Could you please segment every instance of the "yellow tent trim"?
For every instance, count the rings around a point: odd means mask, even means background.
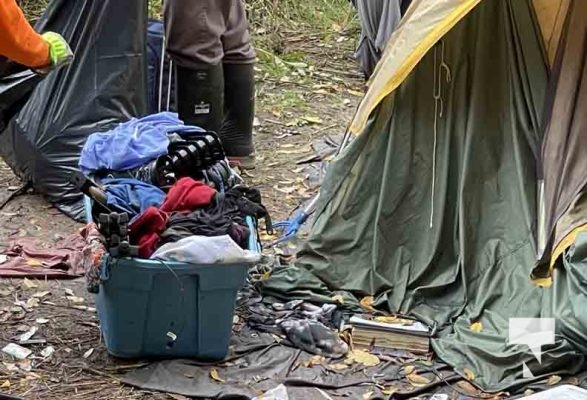
[[[432,47],[435,43],[439,40],[476,6],[480,3],[481,0],[465,0],[457,6],[426,36],[421,41],[407,57],[394,74],[381,86],[377,85],[379,76],[386,68],[382,68],[388,61],[393,53],[386,51],[372,80],[372,84],[364,97],[350,126],[349,130],[354,134],[358,134],[364,130],[370,115],[382,100],[392,92],[397,89],[424,56]]]

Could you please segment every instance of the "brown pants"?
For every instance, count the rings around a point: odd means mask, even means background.
[[[251,43],[245,9],[244,0],[165,0],[164,7],[164,17],[166,29],[167,52],[178,65],[188,68],[199,68],[205,66],[216,65],[221,62],[229,64],[244,64],[253,63],[255,59],[255,53]]]

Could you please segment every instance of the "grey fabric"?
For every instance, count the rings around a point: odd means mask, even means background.
[[[358,0],[355,5],[358,12],[361,29],[361,35],[357,49],[356,55],[366,76],[370,76],[373,72],[380,58],[389,38],[397,26],[401,18],[400,4],[400,0]]]
[[[167,52],[178,65],[189,68],[199,68],[203,66],[216,65],[221,62],[235,64],[246,64],[253,63],[255,59],[255,53],[252,45],[246,15],[244,0],[164,0],[164,16],[166,36]]]
[[[210,364],[200,363],[193,360],[177,360],[154,363],[144,368],[129,372],[123,379],[124,383],[146,389],[175,393],[201,399],[249,399],[258,396],[282,383],[287,387],[289,400],[326,399],[318,390],[318,388],[335,400],[350,399],[360,399],[370,392],[370,400],[389,398],[381,393],[382,388],[395,387],[398,391],[395,398],[413,398],[416,394],[424,392],[433,393],[443,390],[444,382],[435,378],[435,374],[442,373],[446,382],[454,382],[459,379],[458,375],[447,370],[446,365],[439,363],[433,365],[415,359],[406,354],[398,362],[382,361],[378,366],[366,368],[359,363],[342,370],[337,370],[329,365],[343,364],[344,360],[325,359],[316,365],[307,365],[314,355],[278,343],[271,335],[255,333],[245,329],[233,337],[231,354],[223,363]],[[431,382],[416,388],[405,379],[402,373],[403,365],[415,365],[417,372]],[[212,367],[216,370],[220,382],[211,376]]]
[[[578,0],[570,2],[569,11],[552,74],[552,88],[546,107],[546,131],[542,151],[542,159],[544,175],[544,196],[546,215],[546,232],[550,239],[543,258],[546,267],[535,271],[537,276],[547,276],[551,249],[567,234],[579,226],[587,222],[587,216],[580,209],[575,211],[568,209],[577,205],[576,201],[587,184],[587,158],[584,153],[587,146],[587,84],[587,18],[587,2]],[[566,212],[566,220],[557,228],[557,223]]]

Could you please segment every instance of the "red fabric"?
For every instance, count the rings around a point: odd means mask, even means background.
[[[167,215],[155,207],[149,207],[146,211],[137,218],[130,226],[130,237],[131,243],[139,245],[139,256],[142,258],[149,258],[151,254],[155,251],[158,241],[159,235],[165,228],[167,219]]]
[[[21,278],[28,277],[51,278],[73,278],[84,275],[83,256],[82,252],[87,242],[80,233],[76,233],[60,241],[48,249],[37,246],[34,239],[30,238],[23,238],[13,242],[5,253],[10,258],[7,262],[0,264],[0,277],[17,277]]]
[[[210,204],[216,193],[216,191],[210,187],[199,181],[194,180],[190,178],[181,178],[176,183],[169,191],[164,202],[159,209],[163,212],[182,211],[192,211],[198,208],[206,206]]]
[[[130,235],[131,243],[139,246],[139,256],[142,258],[149,258],[157,248],[160,234],[165,230],[168,218],[168,214],[172,212],[191,212],[198,208],[208,206],[212,201],[216,193],[215,190],[201,182],[188,178],[182,178],[170,189],[163,203],[160,208],[151,207],[130,224]]]

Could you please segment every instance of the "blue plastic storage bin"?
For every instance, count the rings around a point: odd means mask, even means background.
[[[121,358],[168,358],[183,357],[214,361],[222,359],[227,355],[231,333],[237,292],[245,283],[250,263],[214,265],[205,265],[130,258],[117,259],[107,258],[102,268],[103,281],[96,299],[97,310],[105,345],[109,354]],[[249,250],[260,251],[252,219],[248,218],[251,234]],[[91,215],[88,211],[87,218],[91,222]]]
[[[249,265],[195,265],[180,263],[162,263],[150,260],[130,259],[119,259],[109,261],[108,278],[101,286],[96,301],[105,346],[110,354],[120,358],[167,357],[190,357],[209,360],[219,360],[225,357],[229,347],[237,292],[245,282]]]

